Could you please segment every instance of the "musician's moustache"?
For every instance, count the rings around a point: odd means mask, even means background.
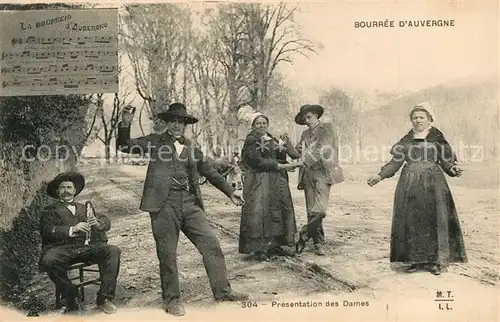
[[[70,193],[64,193],[63,192],[62,197],[68,196],[72,196],[72,194]]]

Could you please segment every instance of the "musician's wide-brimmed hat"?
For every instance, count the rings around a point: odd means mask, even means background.
[[[181,103],[174,103],[170,105],[166,111],[158,113],[157,117],[165,121],[165,122],[169,122],[172,118],[179,118],[179,117],[183,119],[185,124],[194,124],[198,122],[199,120],[195,117],[187,113],[187,110],[185,105]]]
[[[72,182],[75,186],[75,196],[79,194],[83,189],[85,185],[85,180],[82,174],[75,172],[66,172],[58,175],[49,183],[47,187],[47,191],[48,195],[55,199],[59,199],[58,189],[61,182],[68,181]]]
[[[300,125],[305,125],[305,119],[304,117],[306,113],[311,112],[318,114],[318,119],[322,116],[324,112],[324,108],[321,106],[316,104],[310,105],[311,104],[307,104],[302,106],[301,107],[299,113],[297,114],[295,118],[295,122]]]

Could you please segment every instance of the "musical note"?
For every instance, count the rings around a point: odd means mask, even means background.
[[[48,59],[51,55],[52,54],[48,52],[46,53],[41,53],[37,52],[36,51],[34,59],[35,58],[36,59]],[[31,53],[30,54],[31,56]]]
[[[94,43],[109,43],[116,38],[112,37],[97,37],[97,35],[94,39]]]
[[[114,72],[116,68],[117,67],[113,65],[113,66],[109,67],[111,66],[100,66],[99,69],[100,72],[106,72],[104,73],[110,72]]]

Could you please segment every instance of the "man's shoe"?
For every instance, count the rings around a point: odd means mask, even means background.
[[[248,299],[249,297],[249,295],[245,293],[239,293],[234,291],[230,291],[229,293],[224,295],[223,297],[217,298],[216,297],[216,301],[222,302],[223,301],[243,301]]]
[[[108,314],[113,314],[117,312],[117,308],[116,307],[110,300],[106,299],[103,304],[97,306],[105,313]]]
[[[268,261],[269,259],[269,257],[264,252],[260,251],[259,252],[255,252],[254,254],[254,258],[258,261]]]
[[[418,265],[416,264],[411,264],[408,268],[407,266],[406,272],[411,273],[416,272],[418,269]]]
[[[315,244],[317,245],[314,245],[315,249],[315,254],[319,256],[325,256],[325,251],[323,245],[319,244]]]
[[[57,314],[60,315],[62,315],[68,312],[68,308],[66,306],[62,306],[61,308],[57,310]]]
[[[182,304],[176,303],[165,309],[166,312],[175,316],[181,316],[185,315],[185,310],[183,306],[181,305]]]
[[[60,316],[64,315],[68,313],[68,308],[65,306],[60,307],[59,309],[55,309],[55,310],[50,312],[49,315],[53,315]]]

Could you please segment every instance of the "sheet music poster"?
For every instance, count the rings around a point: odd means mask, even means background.
[[[97,93],[113,93],[118,92],[118,14],[117,9],[81,9],[79,10],[53,10],[7,11],[0,13],[1,35],[0,45],[1,51],[1,80],[0,96],[45,95]]]

